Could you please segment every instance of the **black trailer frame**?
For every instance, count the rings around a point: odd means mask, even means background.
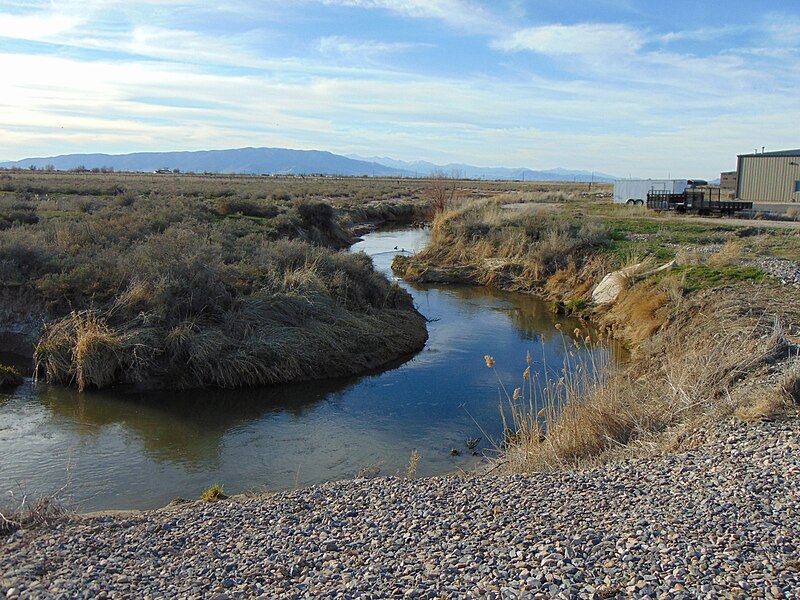
[[[706,199],[706,192],[692,189],[677,193],[655,190],[648,192],[647,197],[647,208],[659,211],[674,211],[680,213],[687,213],[703,215],[716,214],[730,215],[743,210],[752,210],[753,202],[731,201],[722,201],[719,197],[719,190],[717,190],[717,199]]]

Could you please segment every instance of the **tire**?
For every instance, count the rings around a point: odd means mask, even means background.
[[[635,205],[638,206],[642,206],[644,203],[644,201],[640,199],[638,199],[635,201]]]
[[[635,200],[631,199],[628,199],[625,205],[632,206],[635,204]]]

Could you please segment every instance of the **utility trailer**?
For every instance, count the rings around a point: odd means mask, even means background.
[[[680,213],[687,213],[703,215],[718,214],[731,215],[744,210],[752,210],[753,202],[733,201],[721,201],[720,189],[709,189],[708,199],[706,195],[706,191],[694,189],[687,189],[680,193],[674,193],[653,190],[647,194],[647,208],[659,211],[674,211]],[[716,193],[716,199],[712,198],[714,190]]]

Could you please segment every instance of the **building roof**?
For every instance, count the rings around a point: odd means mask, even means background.
[[[793,150],[788,150],[769,152],[758,153],[742,154],[737,156],[751,157],[756,156],[800,156],[800,149],[795,149]]]

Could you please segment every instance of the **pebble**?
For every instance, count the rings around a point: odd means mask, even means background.
[[[421,479],[377,478],[335,482],[243,501],[185,505],[128,517],[79,517],[47,527],[19,531],[0,539],[0,598],[118,597],[235,598],[391,597],[424,598],[645,598],[800,597],[800,424],[793,418],[747,425],[729,420],[706,426],[702,444],[681,454],[632,459],[589,470],[510,476],[494,475]]]
[[[769,276],[774,279],[779,281],[784,285],[788,285],[800,290],[800,263],[784,258],[769,257],[753,261],[752,264],[762,270]]]

